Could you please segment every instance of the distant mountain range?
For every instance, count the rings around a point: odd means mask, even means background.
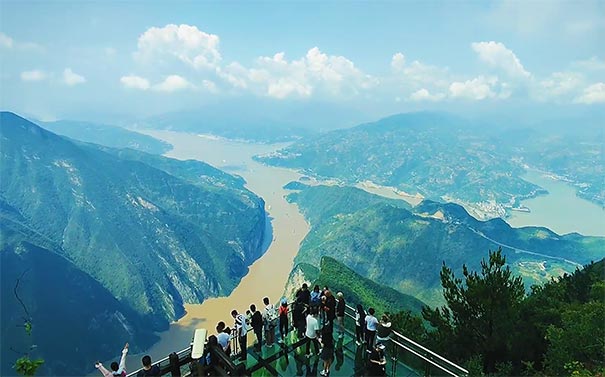
[[[314,177],[336,179],[348,184],[369,180],[376,184],[392,187],[412,194],[419,193],[429,199],[463,204],[477,216],[488,218],[505,216],[507,208],[518,206],[520,200],[545,193],[545,190],[521,178],[527,166],[545,169],[566,179],[578,187],[579,195],[605,206],[605,164],[603,131],[596,127],[587,127],[585,132],[577,132],[571,136],[572,130],[563,131],[559,126],[551,131],[545,125],[540,130],[510,127],[492,127],[489,122],[468,120],[444,113],[421,112],[395,115],[375,122],[304,138],[284,149],[269,155],[256,157],[259,161],[272,165],[298,169]]]
[[[38,122],[37,124],[51,132],[77,140],[106,146],[116,148],[129,148],[144,152],[161,155],[171,149],[171,145],[165,142],[156,139],[152,137],[135,132],[116,126],[78,121],[63,120],[51,122]]]
[[[544,282],[555,276],[559,276],[591,261],[605,258],[605,237],[586,237],[576,234],[560,236],[542,227],[512,228],[501,219],[478,221],[467,213],[463,207],[452,203],[445,204],[426,200],[412,209],[401,200],[386,199],[355,188],[332,186],[308,186],[297,184],[289,187],[300,190],[289,195],[287,199],[298,204],[311,225],[311,230],[304,240],[294,264],[319,267],[322,257],[328,256],[337,260],[360,275],[374,281],[415,297],[430,305],[442,304],[442,300],[439,274],[442,262],[455,269],[460,269],[465,262],[472,270],[489,249],[494,250],[501,246],[514,273],[522,275],[528,289],[531,284]]]
[[[183,316],[183,303],[199,303],[208,297],[228,294],[247,271],[248,266],[262,254],[266,220],[263,200],[244,188],[242,179],[229,175],[201,162],[173,160],[132,150],[119,150],[76,142],[56,135],[12,113],[2,112],[0,116],[0,245],[2,265],[2,375],[11,374],[11,360],[16,358],[10,347],[23,343],[23,311],[13,292],[17,277],[26,270],[19,290],[34,319],[34,341],[45,360],[43,373],[59,375],[78,375],[91,368],[91,360],[108,358],[129,339],[135,351],[148,347],[155,338],[152,332],[166,328],[169,322]]]

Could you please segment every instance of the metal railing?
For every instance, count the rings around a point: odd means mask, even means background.
[[[450,376],[468,376],[469,372],[464,368],[408,338],[396,331],[392,330],[388,340],[392,345],[386,349],[390,350],[390,356],[393,363],[394,363],[391,375],[396,376],[396,364],[401,362],[412,369],[416,369],[419,374],[427,375],[433,375],[430,368],[434,368]],[[345,314],[349,318],[355,321],[355,308],[347,304]],[[400,360],[400,350],[401,355],[404,360]],[[418,363],[419,359],[423,361]]]

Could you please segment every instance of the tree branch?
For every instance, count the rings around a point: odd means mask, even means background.
[[[30,322],[31,318],[31,317],[29,312],[26,306],[18,294],[18,287],[21,280],[24,276],[29,270],[30,269],[26,269],[20,276],[21,277],[17,278],[16,283],[14,289],[14,295],[21,305],[26,315],[25,320]]]

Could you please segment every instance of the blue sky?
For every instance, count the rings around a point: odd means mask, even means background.
[[[0,1],[1,108],[43,119],[72,118],[95,120],[108,115],[133,119],[233,100],[273,101],[276,106],[315,103],[337,104],[380,114],[421,109],[502,108],[528,104],[589,108],[605,105],[605,1],[525,1],[277,2],[138,2]]]

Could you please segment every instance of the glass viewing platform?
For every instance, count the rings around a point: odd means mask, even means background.
[[[227,356],[220,347],[205,347],[204,356],[197,360],[192,357],[192,349],[199,349],[199,339],[188,347],[155,363],[160,367],[162,375],[187,376],[319,376],[323,368],[323,362],[319,356],[306,357],[306,339],[298,339],[296,332],[291,326],[284,343],[276,343],[271,347],[263,346],[259,353],[252,344],[254,336],[251,330],[248,334],[247,360],[243,361]],[[393,331],[386,345],[386,357],[385,376],[468,376],[468,371],[400,334]],[[335,353],[329,376],[369,376],[367,368],[369,361],[365,345],[356,345],[355,338],[354,309],[347,305],[345,320],[345,337],[338,338],[337,327],[334,323],[334,335]],[[212,353],[219,362],[219,366],[205,366],[205,357],[206,353]],[[235,340],[232,340],[231,349],[236,350]],[[138,370],[129,374],[129,376],[137,376]],[[196,351],[193,357],[198,357],[200,352]]]

